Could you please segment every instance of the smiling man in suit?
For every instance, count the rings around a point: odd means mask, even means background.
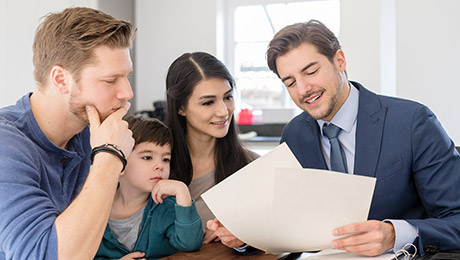
[[[374,257],[392,249],[396,251],[407,243],[414,243],[423,255],[426,250],[447,250],[460,249],[460,172],[460,158],[452,142],[433,113],[424,105],[411,101],[378,95],[368,90],[362,85],[347,78],[345,57],[338,40],[330,30],[319,21],[312,21],[290,25],[278,32],[271,41],[267,53],[268,66],[283,82],[296,105],[304,111],[288,123],[283,131],[281,142],[286,142],[304,168],[327,169],[378,178],[370,210],[368,221],[346,225],[331,231],[335,236],[347,236],[332,241],[332,247]]]

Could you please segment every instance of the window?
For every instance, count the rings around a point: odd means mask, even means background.
[[[266,123],[262,110],[279,109],[286,109],[291,112],[289,118],[282,119],[283,123],[289,121],[296,111],[296,106],[291,100],[285,88],[277,76],[267,68],[265,54],[269,42],[275,33],[287,25],[299,22],[305,22],[311,19],[322,20],[337,36],[340,28],[340,0],[292,1],[287,1],[258,0],[254,1],[228,0],[227,31],[228,46],[227,53],[227,62],[231,71],[235,78],[238,91],[239,109],[249,107],[253,109],[254,117],[254,123]]]

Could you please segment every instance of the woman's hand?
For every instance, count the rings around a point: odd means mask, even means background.
[[[204,234],[203,244],[205,244],[215,241],[213,242],[217,242],[220,241],[219,236],[218,238],[214,231],[210,230],[205,227],[204,228],[203,230]]]
[[[228,247],[233,248],[239,247],[245,244],[243,242],[237,238],[231,233],[216,219],[213,220],[209,220],[207,223],[207,226],[209,230],[214,231],[215,235],[219,238],[222,243]]]

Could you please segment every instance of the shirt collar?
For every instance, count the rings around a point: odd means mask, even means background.
[[[322,134],[322,128],[325,122],[327,124],[332,123],[347,132],[351,132],[352,128],[356,121],[358,112],[359,100],[359,92],[357,88],[355,88],[349,81],[350,92],[346,100],[342,106],[330,122],[325,121],[321,119],[316,120],[319,126]]]

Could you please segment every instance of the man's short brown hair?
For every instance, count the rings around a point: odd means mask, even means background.
[[[304,23],[297,23],[285,27],[278,32],[269,43],[267,52],[266,52],[268,67],[279,77],[278,70],[276,66],[276,62],[277,58],[300,46],[301,44],[306,43],[312,44],[317,50],[321,54],[327,57],[332,62],[336,53],[341,47],[339,42],[335,35],[322,23],[316,20],[311,20]]]
[[[68,8],[59,13],[52,13],[47,15],[37,29],[33,45],[33,63],[35,68],[34,73],[35,79],[40,86],[46,83],[50,71],[53,66],[58,65],[70,71],[78,82],[80,73],[84,66],[93,62],[93,52],[96,47],[105,46],[112,48],[131,48],[134,37],[136,31],[129,22],[115,18],[98,10],[81,7],[75,8]]]

